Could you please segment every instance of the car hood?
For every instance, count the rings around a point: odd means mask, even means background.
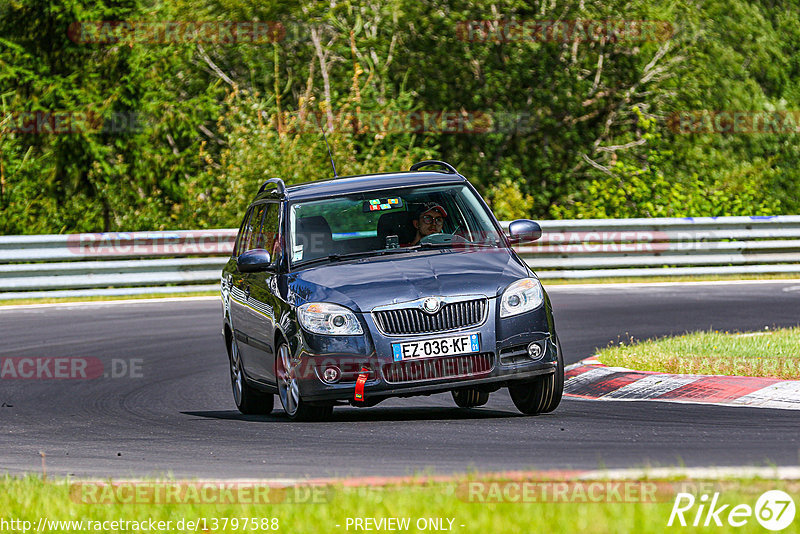
[[[507,249],[483,249],[475,251],[458,251],[447,249],[439,250],[365,258],[355,261],[327,264],[288,274],[288,300],[296,306],[308,302],[329,302],[343,305],[355,311],[367,312],[380,305],[407,301],[429,296],[481,294],[491,298],[496,296],[512,282],[531,275],[529,270]]]

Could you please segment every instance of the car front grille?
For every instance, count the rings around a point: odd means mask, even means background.
[[[476,378],[490,373],[494,366],[494,356],[492,352],[463,355],[441,358],[427,358],[390,363],[383,366],[383,373],[387,383],[403,383],[448,378]]]
[[[445,304],[438,312],[431,314],[425,312],[417,308],[407,308],[390,310],[374,311],[373,316],[377,326],[384,334],[393,335],[402,335],[441,332],[474,326],[483,323],[488,307],[486,298],[477,299]]]

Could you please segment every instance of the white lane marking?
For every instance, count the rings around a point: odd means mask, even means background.
[[[750,337],[767,335],[771,335],[773,333],[771,332],[746,332],[748,333],[730,334],[734,337]]]
[[[66,308],[73,308],[91,306],[119,305],[126,304],[124,305],[160,302],[210,301],[216,301],[220,300],[220,296],[195,296],[191,297],[181,297],[159,298],[118,300],[100,301],[69,302],[34,304],[0,306],[0,312],[18,310],[28,310],[45,309],[57,307]]]
[[[662,467],[582,470],[566,474],[557,480],[634,480],[684,477],[696,480],[708,480],[756,477],[771,480],[800,480],[800,467],[790,466],[757,467],[753,466],[689,467],[679,467]],[[141,483],[200,484],[232,484],[278,486],[289,486],[310,484],[329,485],[363,480],[365,485],[376,486],[375,478],[380,478],[388,484],[396,484],[402,481],[408,482],[413,477],[399,476],[368,475],[350,477],[344,476],[337,478],[330,477],[313,479],[305,478],[205,478],[201,480],[164,477],[142,478],[101,479],[88,477],[73,477],[68,480],[52,481],[56,485],[63,485],[94,482],[99,484],[120,483]],[[467,474],[420,476],[416,477],[417,483],[422,483],[429,479],[444,481],[463,481]],[[536,480],[544,471],[504,471],[500,473],[515,478]],[[471,473],[470,478],[479,478],[483,475],[494,474],[490,471],[480,472]]]
[[[636,468],[614,469],[605,471],[601,470],[593,470],[577,478],[584,479],[593,479],[636,480],[644,478],[656,479],[665,478],[685,477],[696,480],[708,480],[733,478],[758,477],[771,480],[795,480],[800,479],[800,467],[794,466],[757,467],[753,466],[725,466],[723,467],[659,467],[640,469]]]
[[[648,375],[636,381],[608,393],[600,398],[600,400],[612,399],[616,400],[623,399],[652,399],[698,380],[698,377],[688,376],[677,376],[657,374],[655,375]]]
[[[732,404],[756,407],[774,408],[800,410],[800,381],[782,381],[755,391],[738,398],[730,401]]]
[[[800,279],[764,280],[737,280],[703,281],[669,282],[646,282],[624,283],[588,284],[558,284],[548,285],[545,278],[542,283],[548,293],[564,291],[575,291],[598,290],[597,291],[638,288],[666,288],[680,286],[686,287],[709,286],[742,285],[787,284],[796,284],[800,283]],[[795,292],[800,289],[791,289]],[[791,286],[796,287],[800,288],[800,286]]]

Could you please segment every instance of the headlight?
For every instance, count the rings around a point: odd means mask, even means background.
[[[307,303],[300,306],[297,311],[299,321],[303,328],[312,333],[330,335],[358,335],[363,333],[361,326],[354,313],[342,306],[328,303]]]
[[[539,281],[534,278],[526,278],[515,282],[506,288],[501,298],[501,304],[500,317],[506,317],[515,315],[536,309],[542,304],[544,299],[542,287]]]

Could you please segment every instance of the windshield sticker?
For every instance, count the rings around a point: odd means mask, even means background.
[[[398,197],[392,197],[394,198],[371,199],[364,203],[363,210],[364,212],[389,210],[402,207],[403,203],[402,199]]]
[[[302,260],[303,256],[303,252],[304,246],[301,244],[297,245],[295,245],[292,257],[292,261],[294,262]]]

